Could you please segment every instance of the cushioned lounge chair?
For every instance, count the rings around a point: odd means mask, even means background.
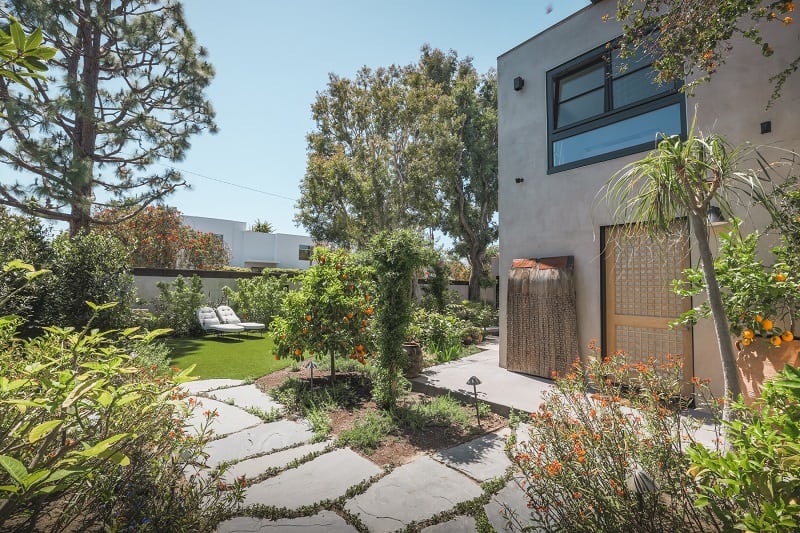
[[[256,322],[242,322],[231,307],[223,305],[216,308],[217,315],[222,323],[225,324],[237,325],[243,327],[245,331],[249,331],[253,330],[263,332],[265,328],[265,324]]]
[[[214,310],[210,307],[202,307],[197,310],[197,317],[202,329],[206,332],[211,332],[219,334],[232,333],[238,333],[244,331],[244,327],[234,324],[225,324],[221,323],[219,318]]]

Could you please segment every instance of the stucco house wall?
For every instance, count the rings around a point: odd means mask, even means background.
[[[579,346],[585,346],[593,339],[601,339],[601,313],[600,228],[613,222],[608,209],[596,203],[596,195],[611,176],[625,165],[644,156],[645,152],[554,173],[547,175],[547,71],[565,63],[618,37],[622,26],[613,20],[602,22],[603,15],[615,13],[616,1],[602,0],[587,7],[500,56],[498,62],[500,277],[500,366],[506,367],[506,312],[508,273],[514,258],[574,255],[575,263]],[[748,42],[735,42],[733,54],[708,83],[698,87],[695,96],[686,100],[687,123],[691,124],[696,105],[698,110],[698,129],[705,133],[718,132],[735,144],[746,142],[775,145],[800,151],[800,72],[793,75],[783,90],[783,97],[766,110],[772,87],[769,78],[800,53],[800,35],[797,28],[774,23],[766,27],[776,53],[772,58],[764,58],[756,46]],[[695,375],[707,377],[720,387],[722,382],[719,358],[710,321],[705,321],[694,328],[693,338],[695,367],[690,371]],[[772,133],[761,135],[760,123],[771,120]],[[513,79],[524,78],[524,88],[515,92]],[[764,216],[753,210],[754,224],[760,225]],[[697,253],[693,253],[692,262],[696,264]]]
[[[221,235],[231,252],[230,265],[240,267],[273,267],[306,269],[309,265],[308,260],[299,260],[299,251],[300,245],[314,246],[313,239],[309,236],[278,233],[265,233],[248,231],[244,222],[229,220],[183,215],[184,223],[199,231]]]

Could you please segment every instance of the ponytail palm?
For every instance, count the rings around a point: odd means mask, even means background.
[[[663,236],[673,233],[675,218],[687,217],[697,243],[722,364],[725,392],[724,420],[730,419],[730,400],[741,394],[733,348],[708,238],[707,213],[712,200],[726,213],[731,213],[729,198],[744,192],[750,195],[759,182],[752,171],[740,172],[735,169],[742,156],[741,148],[733,148],[719,136],[694,136],[694,125],[685,141],[676,136],[665,138],[658,143],[657,149],[641,160],[631,163],[615,174],[601,192],[603,198],[614,207],[615,220],[629,223],[627,232],[643,231],[652,236]]]

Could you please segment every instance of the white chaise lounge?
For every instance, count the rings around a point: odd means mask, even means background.
[[[265,324],[256,322],[242,322],[230,306],[223,305],[216,308],[216,312],[221,322],[226,325],[230,324],[233,325],[237,325],[243,327],[245,331],[251,331],[251,330],[263,332],[265,328]]]
[[[244,331],[244,327],[234,324],[225,324],[221,323],[219,318],[214,310],[210,307],[202,307],[197,310],[197,318],[204,332],[211,332],[219,334],[232,333],[238,333]]]

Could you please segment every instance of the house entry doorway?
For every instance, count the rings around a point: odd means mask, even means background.
[[[690,266],[690,250],[688,221],[676,221],[674,230],[670,236],[655,240],[643,232],[632,233],[629,226],[613,226],[603,228],[603,242],[604,334],[603,341],[604,355],[620,351],[627,353],[631,362],[648,362],[655,357],[655,364],[666,363],[668,354],[683,361],[684,393],[691,393],[690,379],[693,373],[693,357],[691,329],[680,327],[671,330],[668,325],[691,307],[689,299],[680,297],[672,291],[672,280],[681,278],[682,270]]]

